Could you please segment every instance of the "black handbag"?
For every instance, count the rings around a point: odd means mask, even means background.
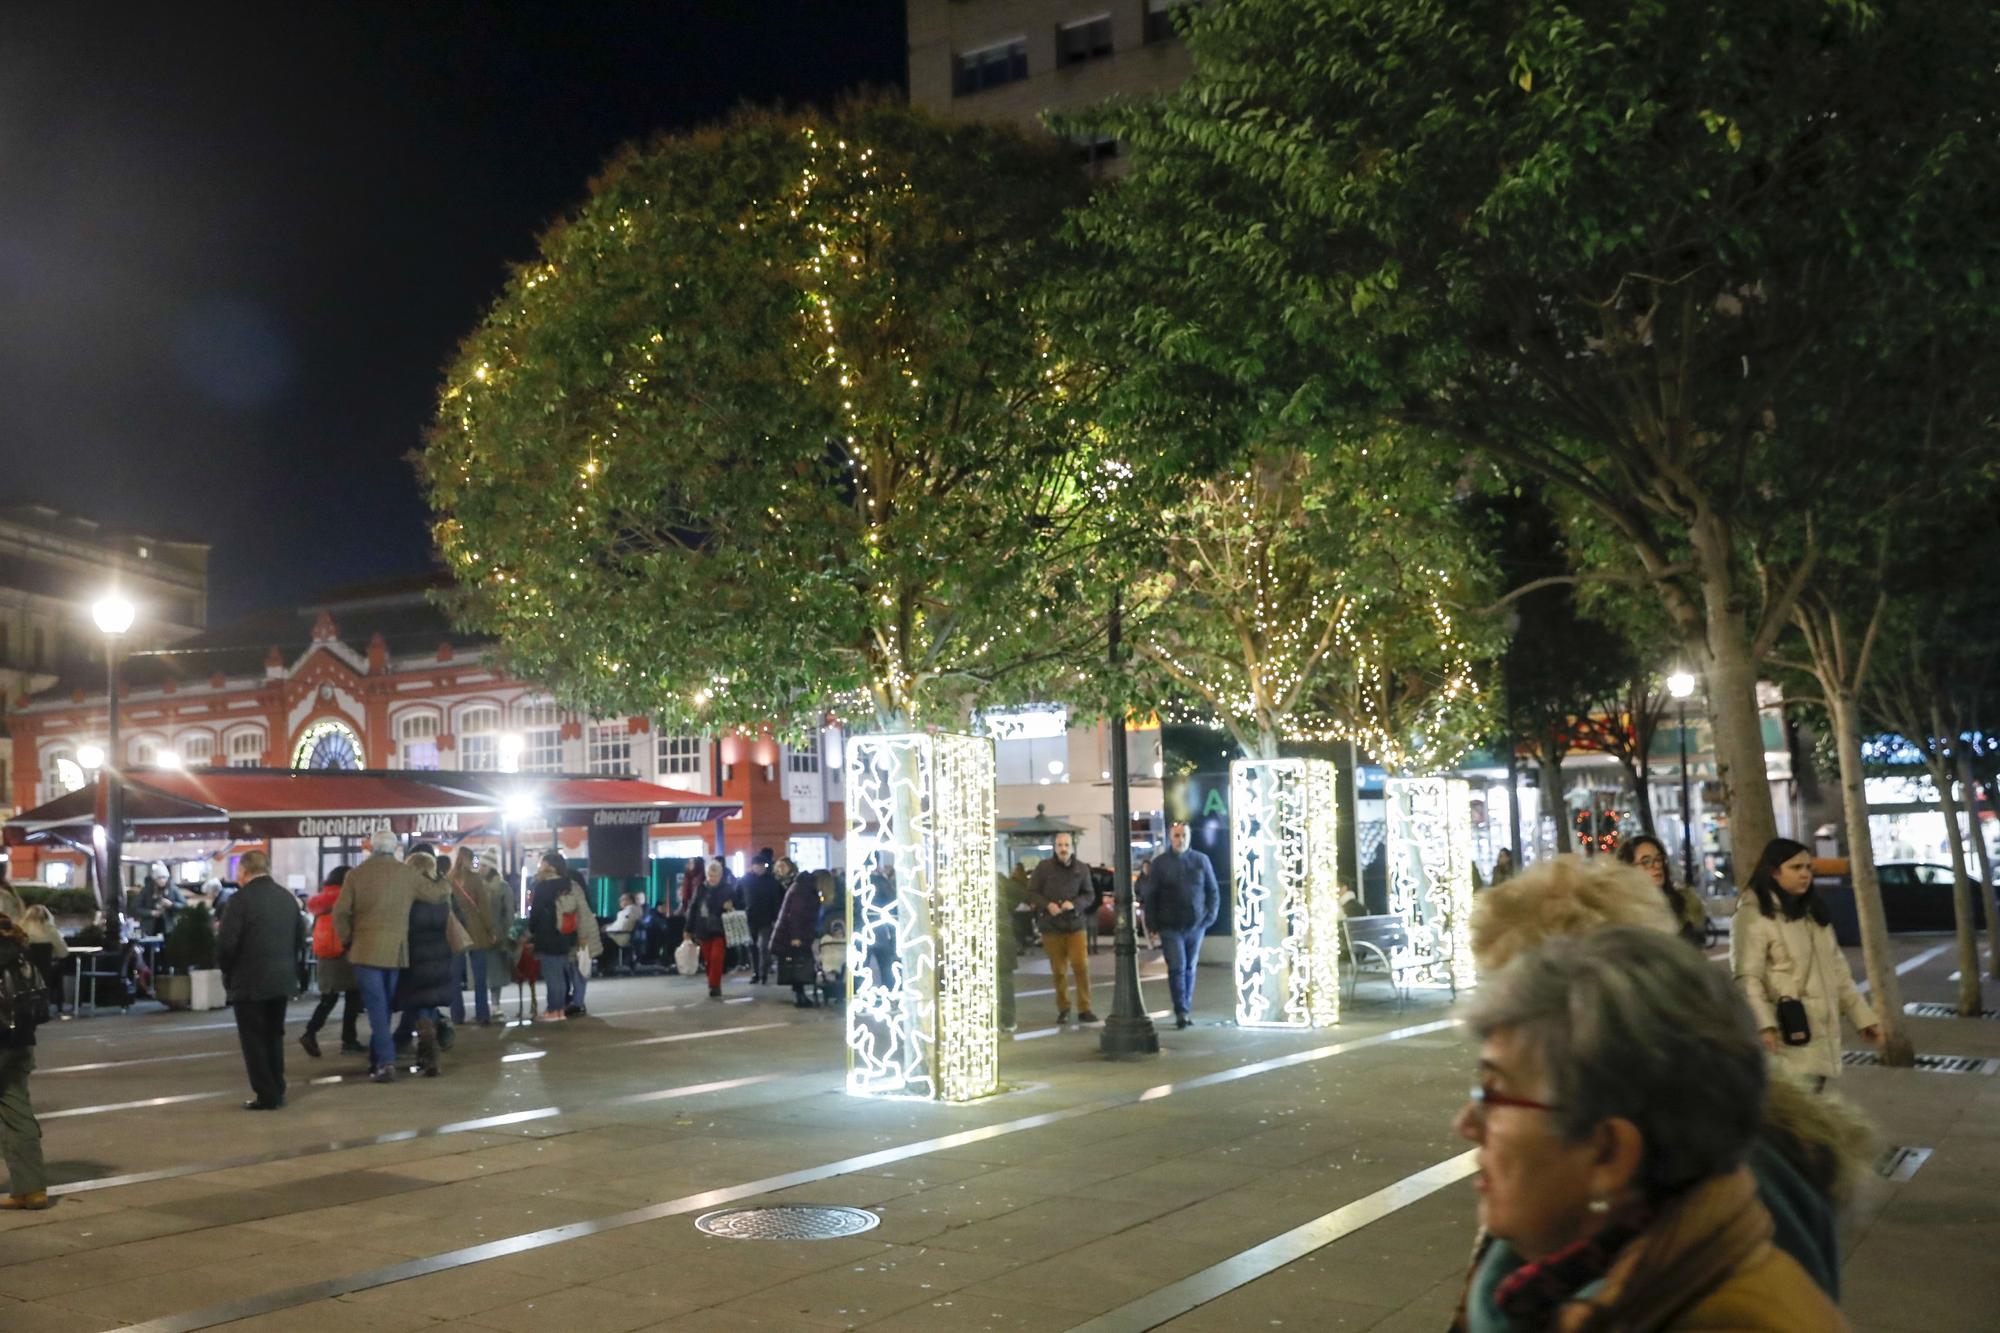
[[[817,974],[811,957],[803,954],[781,956],[778,960],[777,979],[779,985],[808,986],[815,984]]]
[[[1788,1046],[1804,1046],[1810,1044],[1812,1036],[1808,1013],[1802,1001],[1794,997],[1785,996],[1778,999],[1775,1008],[1775,1016],[1781,1041]]]

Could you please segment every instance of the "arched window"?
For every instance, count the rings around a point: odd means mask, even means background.
[[[335,719],[324,719],[309,726],[301,736],[294,750],[292,767],[298,769],[334,769],[353,770],[363,768],[362,749],[358,735],[345,723]]]
[[[499,764],[498,744],[500,728],[500,710],[494,706],[482,705],[463,709],[458,715],[457,742],[460,767],[463,771],[497,771]]]
[[[409,770],[437,770],[440,766],[437,739],[441,729],[440,717],[436,712],[424,709],[404,713],[397,719],[396,730],[400,767]]]
[[[252,728],[233,732],[227,740],[228,763],[230,767],[259,767],[263,765],[267,746],[265,734],[261,729]]]
[[[153,766],[156,762],[161,743],[158,737],[141,735],[132,739],[129,749],[130,761],[137,766]]]
[[[66,749],[49,751],[44,760],[45,795],[51,798],[82,789],[88,782],[86,773],[73,751]]]
[[[213,763],[215,750],[215,737],[204,731],[185,733],[177,739],[177,749],[185,765],[189,767],[207,766]]]
[[[520,770],[524,772],[560,772],[562,767],[561,721],[559,708],[552,701],[518,702],[515,708],[515,721],[522,740]]]

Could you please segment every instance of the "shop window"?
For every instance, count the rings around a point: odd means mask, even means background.
[[[1056,30],[1056,63],[1059,68],[1109,56],[1113,53],[1112,20],[1108,13],[1083,20],[1059,25]]]
[[[831,839],[825,835],[801,835],[788,838],[786,853],[801,874],[830,869]]]
[[[954,56],[954,96],[965,96],[1026,79],[1028,75],[1027,49],[1025,39],[1015,39]]]
[[[996,782],[1003,785],[1049,785],[1069,782],[1067,735],[1048,737],[999,739],[996,743]]]
[[[397,721],[398,756],[401,768],[416,771],[434,771],[441,767],[437,739],[441,729],[441,721],[438,713],[424,710],[404,714]]]
[[[594,775],[629,776],[633,773],[631,735],[626,723],[620,721],[593,724],[589,730],[587,759],[589,772]]]
[[[1175,29],[1173,11],[1198,5],[1202,0],[1144,0],[1145,7],[1144,22],[1144,39],[1147,43],[1175,39],[1178,35]]]

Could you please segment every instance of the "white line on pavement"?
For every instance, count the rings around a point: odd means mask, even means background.
[[[1895,974],[1899,976],[1906,975],[1954,946],[1950,943],[1938,945],[1908,959],[1896,966]],[[1857,989],[1864,993],[1870,990],[1872,984],[1865,977],[1857,983]]]

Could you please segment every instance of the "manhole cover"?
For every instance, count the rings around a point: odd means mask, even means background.
[[[723,1238],[758,1240],[823,1240],[855,1235],[871,1230],[879,1224],[879,1216],[866,1210],[841,1206],[787,1205],[724,1210],[704,1215],[696,1220],[698,1230]]]

